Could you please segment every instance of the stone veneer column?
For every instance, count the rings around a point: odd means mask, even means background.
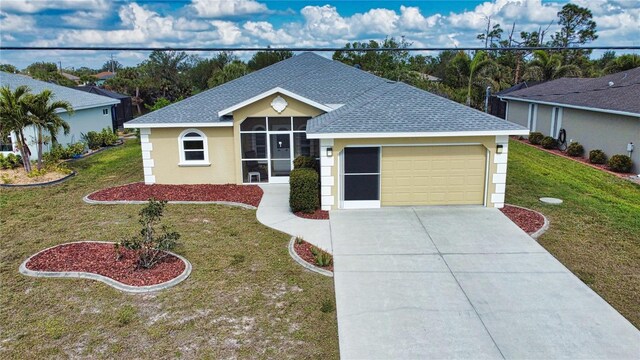
[[[335,181],[333,174],[333,169],[335,162],[335,158],[337,154],[334,153],[332,157],[326,157],[327,148],[334,147],[334,139],[320,139],[320,169],[321,191],[321,210],[331,210],[335,202],[334,196],[332,194]]]
[[[496,136],[496,145],[503,145],[503,150],[502,154],[494,153],[494,164],[497,164],[496,172],[492,176],[492,183],[495,184],[495,188],[494,193],[491,194],[491,202],[495,208],[503,208],[505,199],[506,178],[507,172],[508,146],[509,137],[505,135]]]
[[[149,185],[151,184],[155,184],[156,180],[153,174],[154,161],[151,156],[151,151],[153,150],[153,146],[149,139],[151,132],[151,128],[140,128],[140,138],[142,154],[143,161],[144,179],[145,184]]]

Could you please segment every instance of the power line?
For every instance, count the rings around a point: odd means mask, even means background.
[[[389,51],[393,52],[402,51],[444,51],[448,50],[459,51],[505,51],[564,50],[640,50],[640,46],[630,45],[624,46],[592,46],[570,47],[547,47],[543,46],[525,47],[502,47],[498,48],[488,47],[422,47],[400,48],[354,48],[332,47],[283,47],[279,48],[273,47],[83,47],[76,47],[54,46],[47,47],[33,46],[0,46],[0,51],[14,50],[15,51],[50,51],[54,50],[59,51],[177,51],[194,52],[199,51],[206,52],[213,51],[217,52],[226,51],[285,51],[302,52],[306,51],[321,52],[333,52],[337,51],[350,52],[368,52]]]

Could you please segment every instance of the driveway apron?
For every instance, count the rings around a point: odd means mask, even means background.
[[[640,354],[640,332],[545,250],[496,209],[457,206],[453,207],[409,207],[368,210],[340,210],[331,212],[331,231],[335,268],[334,276],[336,297],[340,350],[342,359],[403,359],[446,358],[469,359],[496,358],[586,358],[637,359]]]

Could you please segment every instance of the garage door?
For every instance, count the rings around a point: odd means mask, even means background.
[[[381,191],[381,206],[483,204],[484,200],[486,160],[486,148],[479,146],[433,146],[411,147],[383,147],[382,152]]]

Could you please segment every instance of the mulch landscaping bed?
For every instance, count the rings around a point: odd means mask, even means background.
[[[295,215],[302,218],[318,220],[328,220],[329,218],[329,213],[330,212],[318,209],[312,213],[296,212]]]
[[[26,265],[27,269],[34,271],[75,272],[87,272],[101,275],[131,286],[148,286],[163,283],[178,277],[185,269],[185,262],[170,254],[164,258],[151,269],[138,269],[136,265],[137,257],[134,251],[121,248],[122,259],[116,261],[116,253],[113,244],[109,243],[77,242],[77,243],[64,244],[44,251],[31,258]]]
[[[152,197],[157,200],[178,201],[222,201],[242,203],[257,207],[259,204],[263,194],[262,189],[255,185],[236,185],[232,184],[220,185],[205,184],[195,185],[165,185],[159,184],[147,185],[140,182],[116,187],[109,188],[98,191],[89,196],[89,200],[104,201],[146,201]]]
[[[294,241],[294,250],[303,260],[312,265],[320,268],[326,270],[333,272],[333,261],[330,266],[321,267],[316,264],[315,258],[311,251],[314,246],[305,241],[298,243],[298,241]]]
[[[533,234],[544,226],[544,217],[538,213],[530,210],[512,206],[510,205],[505,205],[501,210],[504,215],[505,215],[523,230],[529,234]]]

